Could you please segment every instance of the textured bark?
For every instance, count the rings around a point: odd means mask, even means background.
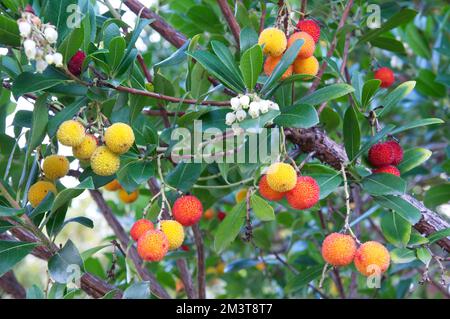
[[[228,4],[228,0],[217,0],[217,2],[229,26],[235,40],[238,50],[240,49],[240,28]]]
[[[26,296],[26,292],[24,288],[18,281],[16,277],[13,272],[14,271],[10,271],[1,276],[0,279],[0,289],[2,290],[16,299],[24,299]]]

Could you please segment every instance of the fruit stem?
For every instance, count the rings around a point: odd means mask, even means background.
[[[354,238],[357,243],[360,244],[359,240],[352,230],[349,224],[351,212],[350,201],[350,194],[349,194],[347,178],[344,165],[342,165],[341,168],[344,184],[345,197],[346,207],[346,212],[344,228],[343,227],[344,232],[348,231],[350,235]]]

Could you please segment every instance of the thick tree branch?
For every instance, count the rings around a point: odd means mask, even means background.
[[[234,37],[236,44],[238,50],[240,50],[240,28],[235,17],[228,4],[228,0],[217,0],[217,2],[222,12],[222,13],[226,20]]]
[[[123,247],[128,247],[130,240],[128,235],[123,228],[104,199],[104,198],[100,191],[96,190],[89,190],[92,197],[97,204],[100,211],[119,240]],[[158,282],[154,275],[149,272],[145,267],[143,263],[136,250],[135,246],[131,246],[128,252],[128,256],[133,262],[141,278],[146,281],[150,281],[152,292],[158,297],[162,299],[170,299],[169,295],[166,291]]]
[[[25,289],[18,281],[16,277],[13,272],[14,271],[10,271],[1,276],[0,279],[0,289],[3,289],[2,290],[16,299],[23,299],[26,297],[26,293]]]

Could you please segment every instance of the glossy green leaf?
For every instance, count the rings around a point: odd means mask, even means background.
[[[422,216],[420,211],[415,207],[400,197],[391,195],[386,195],[382,196],[378,196],[374,198],[376,202],[387,209],[391,209],[398,213],[402,217],[406,220],[408,220],[412,225],[416,224],[420,220]]]
[[[338,98],[348,94],[354,92],[354,88],[348,84],[342,83],[337,84],[333,84],[319,89],[310,94],[305,96],[301,98],[298,102],[313,105],[319,105],[325,102],[327,102]]]
[[[65,189],[58,193],[56,196],[51,209],[51,213],[53,213],[58,209],[69,202],[72,199],[78,196],[82,193],[87,189],[93,189],[95,188],[91,177],[88,177],[73,188],[71,188]]]
[[[450,200],[450,183],[443,183],[445,184],[441,184],[433,186],[425,192],[424,204],[428,207],[433,208],[441,204],[448,203]]]
[[[0,277],[7,272],[13,267],[30,253],[37,245],[37,243],[22,242],[14,241],[0,241]]]
[[[0,14],[0,44],[7,46],[11,46],[16,47],[20,46],[20,42],[21,40],[17,23],[16,21],[8,17],[4,14]]]
[[[373,174],[367,177],[362,180],[362,185],[364,190],[373,195],[385,195],[400,194],[404,194],[406,190],[406,182],[402,179],[392,174],[381,173],[377,174]]]
[[[417,82],[413,81],[408,81],[403,83],[398,86],[392,91],[387,94],[382,100],[380,104],[384,107],[378,111],[377,112],[379,118],[383,115],[388,113],[392,107],[396,106],[399,102],[413,90]]]
[[[286,291],[292,293],[304,287],[310,283],[312,281],[320,277],[322,273],[324,265],[316,265],[318,266],[314,266],[304,269],[306,270],[303,270],[291,280],[288,283],[285,288]]]
[[[370,100],[375,93],[378,89],[380,87],[381,81],[377,79],[372,79],[365,82],[363,87],[362,89],[361,104],[363,109],[367,109],[366,108],[369,104]]]
[[[346,111],[344,117],[343,128],[344,144],[347,155],[350,160],[353,160],[358,153],[360,146],[361,138],[361,134],[360,127],[356,113],[352,106],[349,106]]]
[[[31,150],[35,149],[38,145],[40,145],[46,135],[48,120],[48,118],[47,93],[39,97],[36,101],[34,107],[32,120],[31,135],[29,145],[29,149]]]
[[[226,248],[233,242],[239,233],[241,228],[244,224],[246,215],[246,202],[244,201],[237,204],[230,213],[226,215],[225,219],[219,224],[214,240],[214,248],[217,253],[221,253]]]
[[[391,134],[393,135],[411,129],[424,126],[444,123],[444,121],[440,119],[436,118],[424,118],[426,119],[421,119],[412,121],[407,124],[404,125],[393,130]]]
[[[244,52],[241,58],[240,64],[240,68],[246,86],[249,90],[253,90],[257,82],[258,78],[263,66],[263,56],[261,47],[259,45],[255,45]]]
[[[306,104],[296,104],[291,106],[283,108],[281,111],[281,114],[276,117],[273,122],[278,125],[287,127],[296,128],[308,128],[313,126],[319,123],[319,120],[317,112],[313,106]]]
[[[390,252],[391,259],[393,263],[398,264],[408,263],[413,261],[416,260],[416,256],[413,250],[405,248],[396,248],[391,251]]]
[[[403,248],[407,245],[410,239],[411,233],[412,228],[410,223],[395,212],[386,212],[381,220],[381,227],[383,234],[388,241],[394,245],[398,247]]]
[[[116,70],[125,55],[126,42],[124,38],[120,36],[113,38],[110,43],[108,48],[109,52],[107,56],[108,63],[111,69],[112,70]]]
[[[260,197],[256,195],[252,195],[251,198],[251,207],[256,217],[262,221],[271,221],[275,219],[274,209],[273,208],[267,201]]]
[[[401,162],[397,167],[400,171],[402,174],[418,166],[419,166],[430,158],[432,154],[432,152],[426,149],[422,148],[411,148],[413,149],[409,149],[404,152],[403,160]]]
[[[198,163],[186,163],[182,162],[177,165],[175,169],[170,172],[165,181],[170,185],[184,192],[189,190],[192,186],[197,180],[200,176],[202,171],[202,165]]]
[[[150,287],[150,282],[146,281],[142,282],[139,282],[134,284],[130,286],[125,290],[123,295],[123,299],[149,299],[151,294]]]
[[[53,257],[49,259],[48,264],[48,268],[51,278],[55,281],[59,283],[65,284],[73,280],[77,280],[84,270],[83,261],[77,249],[71,240],[68,240],[62,249],[59,250]]]

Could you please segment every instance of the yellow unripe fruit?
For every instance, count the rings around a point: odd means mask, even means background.
[[[91,167],[94,173],[101,176],[108,176],[112,175],[116,173],[120,166],[120,160],[119,156],[111,151],[105,146],[99,146],[94,152],[91,157]]]
[[[247,192],[248,191],[247,188],[244,188],[240,190],[235,194],[235,197],[236,203],[239,203],[245,200],[246,200]]]
[[[44,159],[43,166],[43,171],[45,175],[46,178],[50,180],[55,180],[63,177],[68,174],[69,168],[69,162],[66,157],[59,155],[50,155]]]
[[[286,192],[292,190],[296,185],[297,179],[297,175],[295,169],[290,165],[282,162],[278,162],[271,165],[268,169],[266,174],[267,182],[270,188],[275,191],[280,192]]]
[[[81,144],[85,136],[85,128],[81,123],[74,120],[69,120],[62,123],[59,128],[57,132],[57,138],[60,143],[64,145],[73,147]]]
[[[287,39],[283,31],[279,29],[275,28],[267,28],[262,31],[259,37],[258,42],[259,45],[263,46],[263,53],[272,56],[279,56],[285,51],[287,44]]]
[[[216,266],[217,275],[218,274],[223,274],[225,270],[225,265],[226,267],[225,263],[221,262],[219,262]]]
[[[297,58],[294,62],[293,67],[295,75],[296,74],[307,74],[312,76],[310,77],[306,77],[303,79],[310,79],[318,73],[319,67],[319,63],[317,59],[313,56],[310,57],[305,59],[301,59]]]
[[[174,220],[162,220],[160,225],[161,229],[161,230],[166,236],[169,243],[169,250],[174,250],[180,247],[184,241],[185,235],[183,227],[180,223]]]
[[[86,135],[82,142],[77,146],[72,148],[73,155],[78,159],[82,160],[86,160],[90,159],[90,158],[96,149],[97,147],[97,139],[92,135]]]
[[[264,271],[266,267],[264,262],[259,262],[259,263],[255,265],[256,269],[260,271]]]
[[[54,184],[50,182],[46,181],[39,181],[37,182],[31,186],[28,192],[28,199],[31,204],[33,208],[37,207],[47,195],[49,192],[53,192],[55,195],[57,192],[57,190]]]
[[[127,193],[124,189],[120,189],[118,192],[118,195],[121,201],[125,203],[132,203],[137,200],[139,194],[137,190],[136,190],[131,193]]]
[[[131,147],[135,141],[135,137],[132,128],[128,125],[124,123],[115,123],[106,129],[104,137],[106,146],[113,152],[119,154],[123,154],[127,152]]]

